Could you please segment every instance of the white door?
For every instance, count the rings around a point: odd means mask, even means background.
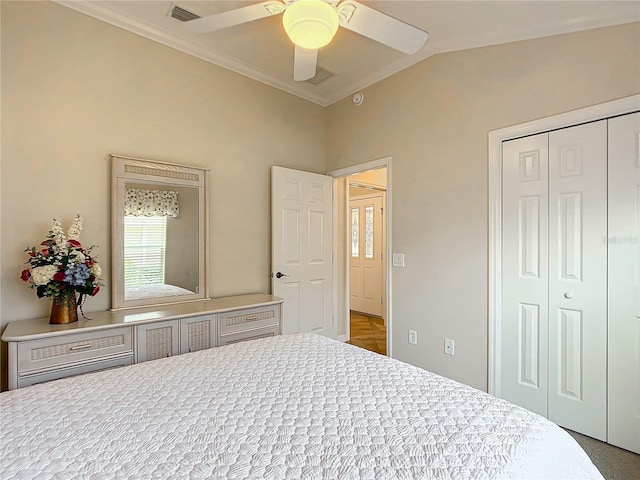
[[[272,293],[284,299],[282,314],[282,334],[312,332],[333,337],[333,282],[332,249],[333,242],[332,199],[333,179],[328,176],[273,166],[272,171]]]
[[[606,251],[606,167],[606,121],[602,121],[503,143],[503,230],[501,380],[503,397],[548,417],[561,425],[596,438],[606,439],[607,262]]]
[[[597,122],[551,132],[549,136],[549,409],[548,418],[563,426],[606,442],[607,402],[607,250],[605,239],[607,234],[607,121]]]
[[[502,270],[501,384],[502,397],[546,417],[547,413],[548,317],[548,237],[547,224],[548,198],[548,136],[546,133],[503,143],[503,237]]]
[[[381,317],[383,313],[383,267],[382,250],[383,230],[382,226],[383,216],[383,196],[379,194],[373,196],[357,197],[350,200],[349,204],[351,235],[349,263],[349,278],[350,310]]]
[[[608,292],[609,296],[609,330],[608,371],[609,405],[608,442],[640,454],[640,112],[615,118],[609,120],[609,230],[608,234],[609,278]]]

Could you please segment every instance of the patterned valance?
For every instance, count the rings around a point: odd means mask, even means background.
[[[156,216],[179,217],[178,192],[165,190],[127,189],[124,208],[125,210],[125,215],[136,216]]]

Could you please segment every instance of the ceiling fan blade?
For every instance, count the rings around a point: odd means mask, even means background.
[[[281,2],[273,1],[268,1],[207,16],[183,23],[185,30],[194,33],[206,33],[249,22],[277,14],[285,10],[285,6]]]
[[[347,0],[339,4],[338,9],[340,20],[340,25],[345,28],[407,54],[412,54],[418,51],[425,43],[428,37],[428,33],[353,0]]]
[[[318,51],[317,49],[310,50],[297,46],[295,47],[294,68],[294,76],[293,74],[294,81],[304,81],[314,77],[316,74],[316,70]]]

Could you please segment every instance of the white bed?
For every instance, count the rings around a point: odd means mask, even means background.
[[[0,395],[2,413],[1,470],[3,479],[87,479],[92,478],[189,479],[212,478],[291,479],[395,479],[446,478],[465,479],[532,478],[557,479],[602,478],[585,453],[565,431],[543,418],[487,394],[398,361],[316,335],[298,334],[246,342],[10,391]]]

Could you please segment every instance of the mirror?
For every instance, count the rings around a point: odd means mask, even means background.
[[[207,299],[206,272],[207,227],[206,222],[207,170],[175,164],[111,155],[112,165],[112,310],[136,307]]]

